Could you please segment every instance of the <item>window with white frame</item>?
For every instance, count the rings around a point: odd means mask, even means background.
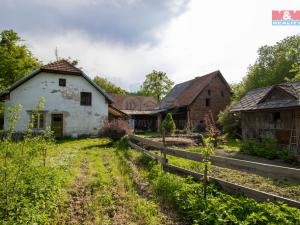
[[[30,119],[33,127],[31,128],[36,129],[44,129],[44,113],[42,112],[31,112],[30,115]]]

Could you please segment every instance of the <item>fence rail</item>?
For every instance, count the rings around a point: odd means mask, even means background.
[[[255,162],[237,159],[219,156],[211,156],[210,160],[213,165],[225,168],[245,171],[259,175],[271,178],[280,180],[284,180],[293,182],[300,183],[300,169],[293,168],[273,165]],[[168,148],[164,147],[163,143],[160,143],[150,140],[133,135],[129,135],[130,139],[137,141],[141,143],[155,148],[160,150],[165,154],[187,159],[200,162],[204,159],[201,153],[191,152],[183,150]]]
[[[242,194],[246,196],[254,199],[260,202],[270,201],[272,202],[276,202],[280,201],[294,207],[300,208],[300,202],[289,199],[279,196],[257,190],[240,185],[235,184],[218,178],[209,177],[209,182],[214,182],[220,185],[227,193],[232,194]],[[153,160],[160,162],[163,166],[164,170],[177,175],[185,177],[188,176],[192,176],[196,180],[202,180],[203,174],[173,165],[168,164],[167,160],[159,155],[150,153],[149,151],[142,147],[136,144],[129,140],[129,145],[133,148],[139,151],[147,157]],[[162,144],[133,135],[129,135],[129,139],[136,141],[149,146],[154,147],[160,150],[165,154],[196,161],[200,161],[204,158],[201,154],[187,151],[174,149],[166,148]],[[223,161],[215,161],[214,165],[222,166],[226,163],[229,163],[225,160]],[[239,160],[247,163],[247,165],[252,163],[256,164],[257,163],[241,160]],[[273,165],[262,164],[262,169],[264,165],[271,166]],[[235,169],[239,169],[233,163]],[[288,169],[293,169],[292,167]]]

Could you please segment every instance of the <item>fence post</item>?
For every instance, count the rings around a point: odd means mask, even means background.
[[[204,172],[203,185],[203,190],[204,198],[206,201],[207,192],[207,188],[208,180],[207,176],[208,178],[208,169],[207,162],[205,162],[204,168]]]

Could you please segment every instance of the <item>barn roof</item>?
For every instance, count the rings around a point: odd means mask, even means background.
[[[161,109],[166,109],[176,107],[181,107],[190,105],[194,100],[202,91],[215,77],[219,76],[228,88],[230,91],[230,88],[228,84],[224,78],[219,70],[213,72],[200,77],[195,77],[197,78],[175,85],[173,88],[162,100],[159,105]]]
[[[150,114],[155,107],[157,106],[157,102],[154,97],[150,96],[128,96],[120,94],[110,93],[110,95],[114,101],[113,106],[119,109],[128,114]]]
[[[0,93],[0,99],[2,99],[12,91],[21,85],[37,75],[42,72],[53,73],[63,74],[68,75],[72,75],[81,76],[97,89],[97,91],[101,93],[106,99],[110,103],[112,102],[112,98],[101,88],[95,83],[81,70],[70,63],[66,60],[61,60],[54,62],[43,66],[33,71],[32,73],[25,76],[11,85],[11,87],[6,91],[2,93]]]
[[[271,109],[281,108],[298,107],[300,106],[300,80],[295,82],[291,82],[279,84],[267,87],[254,89],[250,91],[239,101],[232,107],[231,112],[246,111],[256,110]],[[280,99],[269,101],[263,101],[276,89],[284,90],[283,91],[291,97],[289,98]]]

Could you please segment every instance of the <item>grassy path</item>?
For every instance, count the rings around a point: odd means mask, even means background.
[[[61,213],[59,224],[110,224],[114,225],[133,224],[180,224],[178,218],[173,219],[173,215],[167,214],[163,207],[154,201],[147,189],[147,183],[140,178],[137,171],[133,171],[134,167],[126,162],[121,154],[115,148],[109,147],[107,140],[95,139],[87,139],[79,141],[70,141],[59,144],[59,149],[68,149],[73,147],[78,149],[75,157],[78,162],[75,175],[69,189],[66,197],[67,201],[64,209]]]

